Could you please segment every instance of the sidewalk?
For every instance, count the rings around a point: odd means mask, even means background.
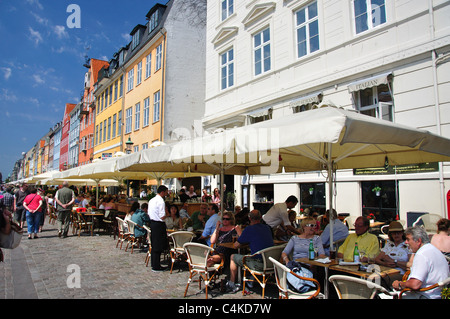
[[[116,242],[111,236],[103,234],[91,236],[85,232],[80,236],[70,236],[64,239],[58,238],[56,225],[50,225],[46,223],[43,232],[38,235],[38,239],[29,240],[25,234],[19,247],[13,250],[3,249],[5,257],[5,262],[0,264],[0,299],[175,299],[182,299],[189,274],[187,267],[175,267],[172,274],[168,271],[160,273],[152,272],[150,266],[146,267],[144,262],[146,253],[137,249],[132,253],[115,248]],[[241,291],[235,294],[221,294],[218,288],[212,289],[209,295],[209,299],[238,299],[245,301],[256,299],[261,300],[260,288],[256,282],[253,294],[242,296]],[[198,290],[198,282],[191,282],[186,299],[205,299],[205,293]],[[275,285],[267,285],[266,290],[266,298],[272,299],[279,297]],[[72,288],[77,282],[74,278],[74,270],[79,269],[79,288]]]

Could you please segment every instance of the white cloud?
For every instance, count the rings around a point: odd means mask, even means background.
[[[16,102],[18,99],[16,95],[8,90],[8,89],[3,88],[0,94],[0,100],[11,102]]]
[[[68,36],[68,35],[67,31],[66,31],[64,26],[59,25],[55,25],[57,26],[54,26],[54,31],[57,36],[60,39],[69,37]]]
[[[38,23],[44,25],[48,25],[49,22],[48,19],[44,18],[33,12],[30,12],[34,17]]]
[[[30,37],[31,40],[34,41],[36,46],[41,42],[44,40],[39,32],[40,31],[35,31],[33,28],[29,27]]]
[[[131,35],[126,33],[122,33],[121,36],[127,43],[131,41]]]
[[[38,1],[40,0],[27,0],[27,2],[31,5],[36,5],[41,11],[43,8],[42,4]]]
[[[12,69],[7,67],[4,67],[0,69],[3,71],[4,75],[4,79],[7,80],[11,77],[12,73]]]
[[[35,75],[34,73],[33,78],[37,84],[44,84],[45,82],[41,77],[40,75],[36,74]]]

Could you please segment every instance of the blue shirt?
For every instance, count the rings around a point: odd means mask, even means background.
[[[237,241],[241,244],[249,244],[251,255],[263,249],[270,247],[274,245],[271,228],[267,225],[258,223],[253,225],[247,226],[239,237]]]
[[[334,242],[341,239],[345,239],[348,235],[349,234],[347,226],[338,219],[334,219],[333,230],[333,240]],[[325,228],[320,237],[321,237],[322,243],[324,247],[325,245],[325,254],[329,256],[330,236],[330,224],[328,224]]]
[[[143,226],[145,223],[150,222],[150,219],[147,213],[144,211],[140,209],[138,209],[131,217],[131,221],[132,221],[139,225],[139,226]],[[137,237],[144,236],[147,234],[146,233],[145,229],[142,229],[138,227],[135,227],[135,236]]]
[[[219,216],[218,214],[213,214],[215,215],[210,216],[207,222],[206,222],[204,230],[202,234],[203,237],[207,237],[206,240],[207,245],[209,246],[211,245],[210,236],[214,233]]]

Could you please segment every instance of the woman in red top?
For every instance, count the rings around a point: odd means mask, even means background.
[[[32,187],[29,194],[24,200],[23,205],[26,210],[26,217],[28,232],[28,239],[32,239],[31,235],[34,234],[34,238],[38,238],[37,233],[39,230],[41,215],[40,209],[42,205],[43,201],[41,196],[37,194],[37,188]]]

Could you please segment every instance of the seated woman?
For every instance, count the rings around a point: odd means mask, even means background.
[[[400,270],[400,278],[405,272],[407,268],[407,264],[411,256],[409,249],[405,242],[406,236],[405,238],[404,230],[402,224],[396,221],[394,221],[389,224],[388,235],[389,238],[379,254],[375,258],[375,263]]]
[[[450,221],[449,219],[441,218],[437,223],[437,234],[433,235],[433,236],[431,240],[431,244],[437,248],[446,256],[447,260],[450,264],[450,230]]]
[[[214,233],[211,236],[211,244],[215,245],[215,252],[208,260],[208,266],[211,266],[215,264],[221,263],[222,259],[228,261],[231,255],[237,251],[234,249],[221,246],[218,244],[225,243],[233,243],[233,236],[239,237],[242,232],[241,228],[234,225],[234,216],[231,212],[225,211],[223,214],[222,221],[218,220],[216,226]]]
[[[125,231],[128,232],[128,225],[126,221],[128,220],[132,220],[132,216],[140,207],[139,203],[134,201],[129,211],[126,215],[124,219],[125,223],[124,228],[125,226]]]
[[[169,213],[170,215],[165,218],[165,221],[167,229],[181,229],[183,228],[182,224],[182,220],[180,217],[179,211],[177,206],[175,205],[170,205],[169,208]]]
[[[322,242],[319,236],[314,233],[317,227],[316,220],[310,217],[309,217],[302,220],[301,225],[302,233],[299,235],[295,235],[291,237],[288,243],[282,253],[282,258],[286,265],[289,261],[289,256],[292,252],[293,260],[299,258],[307,258],[308,256],[310,241],[312,240],[315,250],[318,249],[318,257],[322,258],[326,257],[323,247]]]

